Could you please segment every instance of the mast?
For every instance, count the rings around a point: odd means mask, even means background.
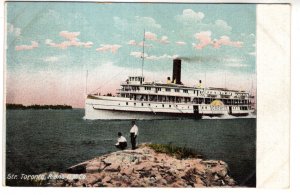
[[[206,88],[206,70],[205,72],[205,79],[204,84],[204,88]]]
[[[227,82],[226,84],[227,80],[227,72],[225,70],[225,88],[226,90],[226,86]]]
[[[253,89],[253,75],[251,75],[251,84],[250,95],[252,95]]]
[[[143,40],[142,44],[143,42],[142,46],[143,44],[142,55],[142,80],[143,80],[143,74],[144,60],[144,51],[145,37],[145,30],[144,28]],[[141,82],[142,82],[142,81],[141,81]]]
[[[87,91],[87,82],[88,74],[88,70],[86,70],[86,81],[85,92],[86,96],[88,92]]]

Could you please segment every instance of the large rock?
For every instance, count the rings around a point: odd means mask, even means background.
[[[142,145],[137,150],[125,150],[115,152],[98,157],[71,167],[67,169],[66,173],[61,174],[55,173],[62,177],[56,180],[46,181],[47,185],[52,186],[75,186],[98,187],[197,187],[220,186],[235,186],[236,182],[228,175],[228,166],[224,161],[208,160],[204,160],[197,158],[179,160],[173,157],[163,153],[157,153],[146,145]],[[82,176],[74,179],[72,176]]]
[[[104,169],[106,170],[104,171],[109,172],[119,172],[120,170],[120,165],[119,165],[115,163],[113,164],[112,164]]]

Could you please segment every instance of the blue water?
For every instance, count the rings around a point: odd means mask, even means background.
[[[122,132],[129,142],[129,132],[131,121],[119,121],[83,120],[84,110],[80,109],[74,109],[72,110],[8,110],[6,114],[6,175],[10,173],[19,174],[36,174],[48,171],[63,171],[68,167],[103,154],[115,151],[114,145],[116,142],[118,131]],[[182,120],[153,120],[137,121],[139,131],[138,142],[166,143],[164,144],[172,143],[178,146],[184,146],[192,148],[208,159],[218,159],[223,160],[229,164],[230,174],[240,185],[245,186],[254,187],[256,183],[256,118],[241,118],[239,119],[214,119],[192,120],[194,119]]]

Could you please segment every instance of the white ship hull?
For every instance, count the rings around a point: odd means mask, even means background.
[[[144,120],[163,119],[176,119],[176,117],[160,115],[151,113],[130,112],[121,111],[109,110],[98,110],[91,108],[92,109],[88,108],[90,109],[86,109],[86,114],[84,118],[90,120],[99,120],[97,119],[106,120],[126,120],[137,119]]]
[[[210,105],[202,104],[181,103],[159,102],[145,102],[130,100],[129,98],[125,98],[105,96],[93,96],[93,98],[86,98],[85,107],[85,119],[94,120],[98,119],[107,120],[119,120],[142,119],[148,120],[155,119],[166,119],[191,118],[200,118],[203,116],[220,116],[230,114],[239,116],[240,115],[247,115],[254,110],[239,110],[237,106],[233,106],[230,111],[228,106],[221,106],[215,107]]]

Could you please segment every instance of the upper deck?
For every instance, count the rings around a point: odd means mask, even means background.
[[[135,77],[130,77],[125,82],[121,83],[121,89],[118,90],[119,94],[125,94],[148,95],[159,95],[166,96],[189,97],[200,97],[204,98],[231,99],[247,99],[252,98],[249,93],[244,91],[232,90],[224,88],[211,88],[213,87],[205,88],[202,87],[201,83],[199,83],[193,87],[180,84],[171,83],[168,79],[166,83],[160,82],[145,82],[143,77],[137,76]]]

